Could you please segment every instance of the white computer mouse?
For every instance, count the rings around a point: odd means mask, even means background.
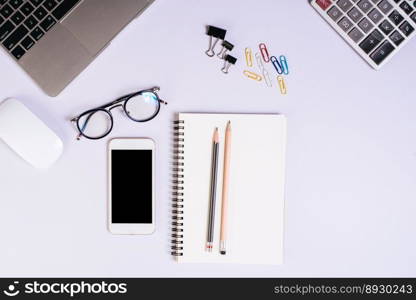
[[[61,156],[63,149],[63,145],[62,140],[21,102],[15,99],[10,98],[0,103],[0,138],[12,149],[28,163],[37,168],[44,169],[49,167]]]

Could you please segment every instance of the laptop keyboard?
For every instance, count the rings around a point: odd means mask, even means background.
[[[339,32],[350,45],[368,62],[376,69],[378,68],[401,47],[416,34],[416,0],[312,0],[312,4],[318,11],[331,25],[335,30]]]
[[[0,0],[0,41],[5,49],[13,55],[18,61],[28,51],[56,24],[81,0]]]

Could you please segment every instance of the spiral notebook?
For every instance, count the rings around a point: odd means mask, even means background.
[[[285,166],[286,120],[283,115],[262,114],[205,114],[181,113],[175,123],[175,179],[173,211],[172,255],[180,262],[202,263],[207,262],[258,264],[281,264],[283,259],[284,190]],[[231,121],[232,133],[228,207],[228,223],[227,254],[222,256],[219,252],[222,176],[225,128],[228,121]],[[212,142],[214,127],[218,127],[220,137],[219,164],[213,250],[210,254],[204,249],[206,244],[210,195]]]

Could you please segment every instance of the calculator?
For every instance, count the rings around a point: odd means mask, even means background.
[[[386,63],[411,39],[416,35],[416,0],[311,0],[311,4],[318,12],[346,41],[366,61],[375,69],[379,69]]]

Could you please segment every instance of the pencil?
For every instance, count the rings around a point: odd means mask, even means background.
[[[212,252],[213,242],[214,228],[215,216],[216,194],[217,179],[218,161],[219,143],[218,128],[215,128],[213,139],[212,161],[211,178],[211,184],[210,203],[209,208],[208,225],[207,240],[206,247],[206,251]]]
[[[228,121],[226,128],[224,150],[224,161],[223,176],[222,199],[221,219],[220,242],[220,254],[225,255],[226,253],[227,228],[228,201],[229,179],[230,158],[231,144],[231,123],[232,122]]]

